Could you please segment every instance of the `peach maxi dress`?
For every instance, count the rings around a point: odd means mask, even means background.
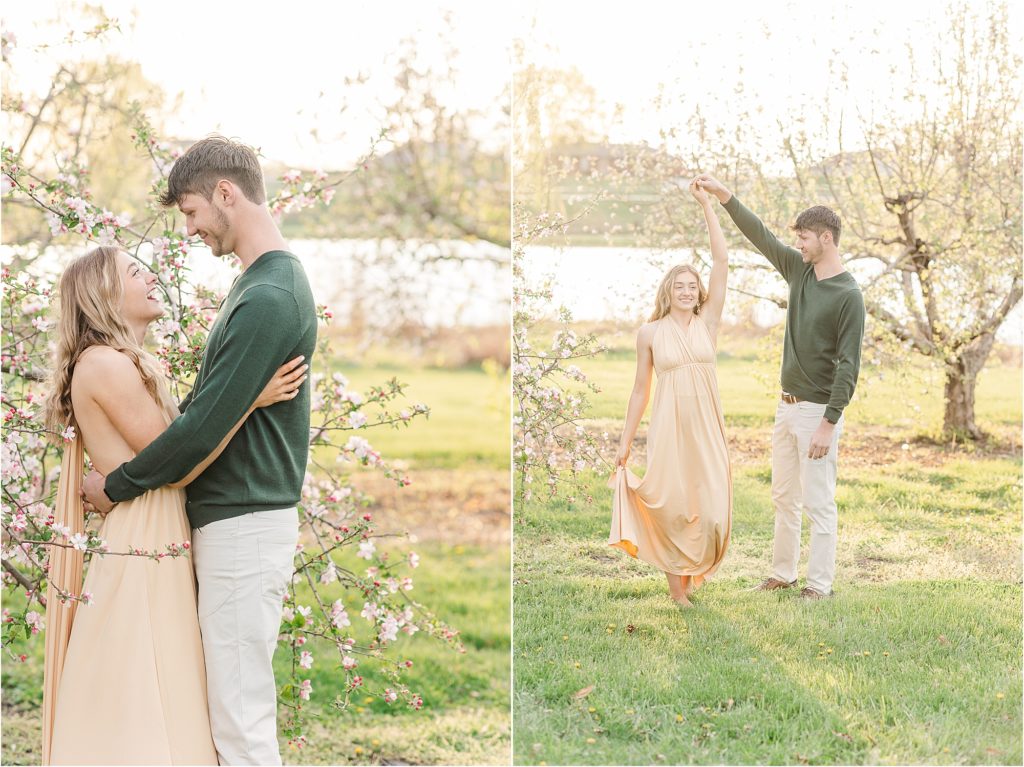
[[[91,765],[217,764],[208,715],[205,667],[197,613],[195,582],[190,557],[164,558],[160,562],[140,557],[93,556],[82,588],[93,595],[94,604],[77,607],[60,678],[47,679],[53,712],[49,763]],[[184,489],[160,488],[116,506],[103,522],[99,532],[112,552],[140,549],[165,551],[168,544],[190,541],[190,530],[184,507]]]
[[[610,544],[668,573],[693,576],[695,587],[716,571],[726,552],[731,528],[732,494],[730,465],[715,367],[716,350],[709,330],[700,316],[694,316],[686,329],[669,316],[659,319],[652,343],[653,360],[657,377],[647,441],[648,450],[647,471],[642,480],[626,468],[618,467],[609,484],[614,490]]]

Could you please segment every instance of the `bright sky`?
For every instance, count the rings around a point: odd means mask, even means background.
[[[444,29],[443,11],[451,9],[454,42],[460,53],[459,81],[446,97],[455,106],[502,107],[502,93],[509,76],[507,5],[453,0],[446,2],[403,0],[382,3],[354,0],[332,3],[303,0],[270,3],[263,0],[242,4],[201,0],[178,0],[166,3],[131,0],[99,0],[107,15],[118,19],[122,31],[105,38],[102,49],[139,62],[146,77],[161,86],[172,100],[179,93],[185,94],[179,112],[165,115],[168,134],[188,139],[217,131],[260,147],[265,157],[296,165],[330,168],[342,166],[362,156],[380,127],[373,118],[374,98],[386,98],[392,86],[388,64],[403,38],[416,36],[418,52],[429,61],[439,58],[438,33]],[[44,89],[53,68],[24,49],[41,40],[52,42],[70,32],[68,21],[58,25],[59,35],[39,23],[57,17],[69,19],[67,0],[36,0],[4,4],[4,28],[18,37],[12,62],[18,81]],[[361,73],[371,75],[368,88],[346,88],[344,78]],[[309,134],[316,127],[320,141]],[[501,136],[499,151],[508,140]]]
[[[608,105],[621,105],[621,120],[609,131],[611,140],[625,142],[644,140],[658,145],[660,127],[682,122],[708,94],[730,94],[739,78],[744,84],[743,102],[763,106],[762,121],[789,120],[801,110],[815,114],[830,81],[829,62],[846,72],[848,97],[828,111],[836,115],[842,107],[848,116],[878,100],[891,101],[902,92],[897,87],[906,75],[906,45],[925,51],[945,21],[942,3],[903,3],[890,0],[813,0],[665,2],[661,0],[631,0],[627,3],[518,0],[514,34],[528,41],[528,58],[537,63],[566,68],[575,65]],[[660,117],[652,107],[663,83],[668,103]],[[1011,1],[1011,24],[1021,40],[1021,14]],[[989,5],[985,0],[969,3],[978,8]]]

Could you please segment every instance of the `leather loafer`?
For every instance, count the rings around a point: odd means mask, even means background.
[[[788,582],[773,577],[769,577],[765,579],[757,586],[752,590],[759,591],[769,591],[781,589],[791,588],[796,585],[796,580]]]
[[[830,598],[833,593],[823,594],[810,587],[805,587],[800,592],[799,596],[806,599],[811,599],[813,600]]]

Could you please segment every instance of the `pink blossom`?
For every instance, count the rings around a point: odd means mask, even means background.
[[[397,639],[397,633],[399,628],[397,620],[392,616],[388,616],[381,625],[378,637],[380,641],[385,642],[393,641]]]
[[[372,558],[375,551],[375,542],[371,539],[366,539],[368,540],[361,541],[359,545],[359,549],[357,556],[368,560]]]
[[[390,704],[397,700],[398,696],[396,692],[389,688],[384,690],[384,701]]]
[[[332,583],[338,580],[338,572],[337,567],[333,561],[330,561],[324,571],[321,575],[319,581],[322,584]]]
[[[410,568],[414,569],[418,567],[420,559],[419,555],[414,552],[409,552],[408,557],[408,561]]]
[[[35,611],[30,611],[25,615],[25,620],[31,629],[31,633],[34,635],[39,633],[44,627],[44,622],[41,615]]]
[[[299,696],[304,700],[309,701],[312,690],[312,686],[310,680],[303,680],[300,686],[299,691]]]
[[[299,658],[298,665],[305,669],[310,669],[313,663],[313,656],[311,652],[307,651],[302,651]]]
[[[351,656],[345,655],[342,659],[342,666],[346,671],[350,671],[354,669],[358,666],[357,660]]]

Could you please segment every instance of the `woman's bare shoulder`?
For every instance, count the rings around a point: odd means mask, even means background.
[[[638,342],[650,342],[653,338],[660,321],[661,320],[656,320],[644,324],[640,327],[637,333],[637,338]]]
[[[128,380],[137,379],[142,382],[134,363],[128,355],[109,346],[96,345],[88,348],[81,353],[75,364],[72,385],[88,389],[100,386],[109,386]]]

